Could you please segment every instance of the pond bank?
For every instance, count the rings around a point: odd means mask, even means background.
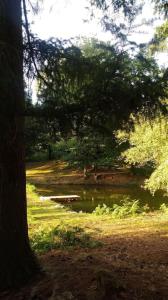
[[[167,234],[168,230],[167,215],[160,212],[141,215],[133,218],[119,219],[114,219],[109,216],[97,216],[93,214],[74,213],[64,207],[59,206],[52,202],[47,201],[43,202],[39,201],[38,197],[28,192],[28,199],[29,236],[36,250],[44,250],[44,255],[37,254],[42,267],[45,272],[45,276],[33,280],[24,287],[13,291],[9,291],[0,294],[0,300],[16,300],[20,299],[29,300],[37,299],[44,300],[112,300],[162,300],[167,299],[168,293],[168,241]],[[53,236],[46,234],[48,230],[58,234],[56,237],[60,237],[64,242],[61,248],[58,247],[54,248],[53,241]]]
[[[133,175],[129,169],[125,169],[97,170],[96,175],[92,171],[87,178],[84,178],[82,170],[73,168],[69,168],[65,162],[59,161],[49,161],[51,162],[37,163],[27,163],[27,180],[34,184],[52,184],[59,185],[63,184],[72,185],[112,185],[117,186],[138,185],[142,185],[144,181],[144,176]]]

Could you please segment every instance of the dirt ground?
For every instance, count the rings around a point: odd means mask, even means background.
[[[45,275],[39,277],[20,290],[4,293],[0,295],[0,300],[71,300],[116,300],[121,299],[134,300],[138,299],[155,300],[164,300],[168,299],[168,233],[163,231],[157,231],[153,233],[142,232],[136,235],[132,234],[125,236],[120,235],[108,236],[103,240],[103,246],[96,249],[77,249],[70,251],[59,251],[61,250],[52,251],[47,254],[40,257],[40,263],[45,271]]]

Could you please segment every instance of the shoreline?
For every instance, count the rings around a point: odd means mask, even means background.
[[[89,173],[87,178],[84,178],[82,170],[73,168],[68,168],[66,163],[58,161],[50,161],[52,162],[37,163],[33,163],[27,166],[27,170],[26,175],[28,181],[33,184],[38,184],[61,185],[87,185],[96,186],[100,185],[123,186],[129,186],[136,185],[140,186],[144,183],[145,177],[141,175],[133,175],[129,169],[104,170],[98,169],[95,173]]]

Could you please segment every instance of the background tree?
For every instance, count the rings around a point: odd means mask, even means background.
[[[153,194],[160,189],[168,191],[168,162],[167,158],[168,154],[168,117],[158,113],[152,118],[147,118],[140,114],[136,116],[131,117],[133,124],[132,130],[128,131],[118,131],[117,137],[120,143],[128,141],[129,143],[129,148],[121,154],[127,163],[140,166],[147,166],[149,163],[153,169],[149,178],[145,182],[145,188],[149,189]]]
[[[79,48],[72,45],[58,45],[56,41],[51,40],[47,42],[41,41],[34,42],[34,52],[38,52],[38,64],[41,66],[40,71],[45,80],[39,76],[39,107],[41,110],[41,115],[44,120],[48,130],[50,138],[53,143],[61,138],[68,138],[76,135],[80,143],[85,137],[88,143],[91,136],[96,139],[98,135],[103,144],[110,139],[114,141],[112,132],[121,126],[122,122],[127,121],[131,112],[136,112],[143,107],[151,111],[160,105],[160,98],[164,98],[167,79],[163,71],[159,69],[155,61],[144,53],[139,52],[135,57],[131,57],[126,53],[113,46],[94,40],[86,40]]]
[[[161,26],[157,27],[153,38],[151,42],[149,44],[149,48],[152,54],[156,52],[167,52],[168,48],[168,21],[165,21]]]
[[[57,114],[60,130],[66,133],[75,129],[80,134],[79,129],[94,128],[95,131],[105,127],[113,128],[106,124],[110,121],[109,114],[115,118],[115,114],[123,112],[122,103],[130,109],[139,107],[133,97],[129,103],[128,97],[139,90],[138,103],[144,103],[145,99],[155,102],[161,90],[160,75],[155,70],[156,77],[154,81],[148,78],[148,69],[141,73],[140,79],[136,81],[137,73],[132,73],[132,66],[126,70],[125,66],[129,67],[130,59],[125,53],[121,53],[116,57],[116,48],[112,47],[108,54],[100,53],[98,57],[88,57],[75,47],[67,47],[62,51],[61,45],[56,57],[56,51],[52,44],[40,43],[41,50],[46,55],[40,56],[38,51],[34,52],[31,36],[27,33],[30,56],[39,79],[43,79],[43,92],[48,89],[47,95],[49,100],[42,103],[46,110],[46,115],[51,117]],[[1,245],[0,252],[1,267],[0,274],[0,287],[3,288],[17,285],[31,277],[38,270],[35,258],[30,249],[27,229],[25,183],[24,151],[23,140],[24,91],[23,84],[23,58],[21,6],[21,0],[2,0],[0,4],[0,70],[1,77],[0,86],[1,95],[0,104],[0,128],[1,132],[0,155],[0,241]],[[120,1],[116,1],[112,3],[115,9],[122,9],[125,16],[135,16],[134,1]],[[144,81],[151,87],[146,91],[145,98],[143,93]],[[118,37],[124,39],[124,35],[120,35],[118,24],[115,28]],[[35,65],[34,53],[39,64]],[[23,7],[25,12],[25,0],[23,0]],[[157,89],[153,89],[155,80]],[[26,29],[28,33],[27,20],[26,18]],[[130,79],[135,77],[135,82]],[[36,68],[40,66],[40,72]],[[120,63],[117,59],[122,58]],[[61,78],[61,82],[56,80]],[[117,66],[114,65],[117,60]]]

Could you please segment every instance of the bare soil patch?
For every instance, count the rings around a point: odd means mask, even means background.
[[[152,233],[138,231],[133,234],[108,236],[103,241],[103,247],[95,249],[77,249],[70,251],[52,251],[47,254],[40,257],[40,261],[42,266],[45,271],[45,275],[28,284],[28,285],[20,290],[11,292],[7,292],[0,295],[0,299],[7,300],[61,300],[75,299],[78,300],[108,300],[123,299],[132,300],[136,299],[157,300],[164,300],[168,299],[168,235],[166,231],[156,231]]]

